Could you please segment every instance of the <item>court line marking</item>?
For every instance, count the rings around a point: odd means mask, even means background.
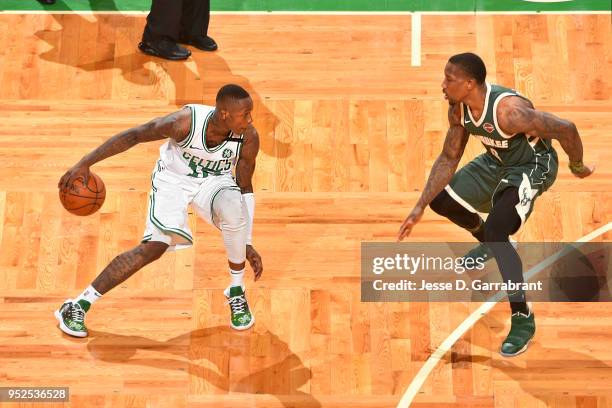
[[[421,14],[417,12],[412,14],[411,15],[411,66],[416,67],[422,66],[421,65]]]
[[[398,404],[396,408],[408,408],[427,378],[430,373],[437,364],[450,349],[455,342],[460,338],[483,316],[490,311],[498,301],[505,297],[504,292],[499,292],[490,298],[485,302],[469,316],[446,338],[430,356],[414,378],[408,387]],[[525,281],[527,281],[542,270],[572,250],[565,247],[563,249],[545,259],[530,269],[525,275]],[[612,222],[609,223],[576,240],[575,243],[584,243],[588,242],[612,229]]]
[[[211,11],[211,15],[265,15],[288,16],[296,15],[347,16],[368,16],[372,15],[377,16],[411,16],[411,67],[421,67],[421,15],[441,16],[448,15],[472,15],[476,16],[481,15],[526,15],[549,14],[571,15],[588,14],[608,14],[608,11],[588,11],[572,10],[570,11],[494,11],[490,12],[484,11],[457,11],[453,12],[425,11],[384,11],[380,12],[364,11]],[[101,14],[134,16],[141,16],[148,15],[149,11],[122,11],[118,10],[112,11],[72,10],[55,11],[39,10],[2,10],[0,14],[16,14],[20,15],[27,14],[77,14],[88,15]]]
[[[359,16],[406,16],[414,14],[429,15],[435,16],[460,15],[535,15],[539,14],[546,15],[553,15],[557,14],[562,15],[597,15],[601,14],[610,15],[610,10],[581,10],[559,11],[528,11],[523,11],[383,11],[379,12],[365,11],[211,11],[211,15],[255,15],[298,16],[302,15]],[[69,10],[0,10],[0,14],[13,14],[26,15],[30,14],[34,15],[41,14],[81,14],[85,15],[92,14],[142,15],[149,15],[148,11],[117,10],[111,11]]]

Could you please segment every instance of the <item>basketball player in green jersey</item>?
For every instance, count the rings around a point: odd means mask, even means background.
[[[569,169],[576,177],[583,178],[592,174],[592,169],[584,165],[582,143],[576,127],[573,123],[550,114],[536,110],[530,101],[515,91],[485,82],[486,68],[480,57],[470,52],[451,56],[445,68],[442,90],[449,103],[448,115],[449,126],[442,152],[435,162],[421,197],[400,228],[398,241],[408,236],[428,205],[436,212],[469,231],[481,244],[467,254],[469,258],[495,258],[504,282],[524,283],[521,259],[508,238],[521,227],[531,213],[534,200],[551,186],[556,177],[558,166],[557,154],[552,146],[552,139],[556,139],[569,157]],[[504,356],[514,356],[526,350],[528,343],[535,333],[534,315],[527,304],[523,290],[508,293],[512,311],[510,332],[501,345],[500,353]],[[478,138],[487,150],[455,173],[470,134]],[[478,212],[488,213],[487,221],[482,220]]]

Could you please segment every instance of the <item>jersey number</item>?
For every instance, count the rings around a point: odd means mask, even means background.
[[[490,147],[489,150],[490,153],[501,162],[503,163],[503,162],[496,149]]]

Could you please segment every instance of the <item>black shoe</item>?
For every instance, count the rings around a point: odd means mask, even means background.
[[[42,4],[47,5],[51,5],[55,4],[55,0],[37,0]]]
[[[191,54],[189,50],[166,38],[162,38],[161,40],[155,41],[143,41],[139,43],[138,47],[143,53],[170,60],[183,60],[188,58]]]
[[[218,46],[214,39],[208,36],[200,36],[196,37],[181,37],[180,42],[185,44],[192,45],[201,50],[206,51],[214,51],[218,49]]]

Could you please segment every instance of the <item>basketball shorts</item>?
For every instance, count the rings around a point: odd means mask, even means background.
[[[145,231],[141,242],[154,241],[160,241],[166,243],[170,246],[168,250],[187,248],[193,244],[193,238],[188,219],[188,208],[190,204],[196,213],[196,214],[213,226],[219,228],[219,221],[213,209],[214,199],[223,189],[235,189],[241,191],[231,174],[201,178],[196,178],[180,175],[165,168],[162,162],[158,161],[152,174],[152,184],[149,199]]]
[[[495,195],[512,186],[517,187],[520,200],[516,207],[517,212],[521,220],[521,225],[526,221],[533,209],[533,204],[536,198],[550,187],[556,179],[558,164],[556,153],[553,151],[548,153],[538,154],[534,157],[533,162],[519,166],[503,166],[487,152],[478,156],[456,172],[449,184],[445,189],[453,198],[465,208],[472,212],[487,213],[491,211]]]

